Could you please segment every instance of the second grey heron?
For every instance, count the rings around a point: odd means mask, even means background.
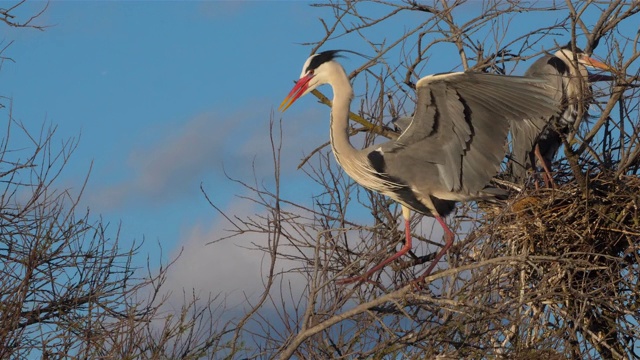
[[[362,275],[340,280],[342,284],[367,280],[372,274],[409,251],[412,247],[410,221],[410,210],[434,217],[444,230],[445,243],[420,279],[428,275],[454,242],[454,235],[442,218],[454,210],[456,202],[493,198],[505,192],[490,186],[489,182],[498,171],[506,152],[506,141],[510,122],[533,117],[549,117],[559,111],[559,105],[542,81],[523,77],[467,72],[439,74],[424,77],[417,82],[417,105],[411,122],[397,139],[358,150],[350,143],[348,117],[353,94],[353,89],[343,67],[335,60],[340,50],[332,50],[311,55],[304,64],[300,78],[279,107],[283,112],[297,99],[323,84],[329,84],[333,90],[333,101],[330,119],[330,138],[333,153],[338,163],[351,178],[366,188],[383,194],[400,203],[405,223],[405,244],[399,251]]]
[[[531,168],[535,169],[536,161],[543,169],[542,177],[547,187],[553,186],[554,182],[551,173],[551,164],[563,142],[561,138],[571,131],[579,124],[578,116],[588,117],[588,108],[591,103],[593,95],[589,82],[590,76],[587,70],[587,66],[606,70],[610,70],[609,66],[586,55],[581,49],[577,48],[575,54],[569,45],[563,47],[553,55],[547,55],[540,58],[533,63],[525,73],[525,76],[538,78],[543,80],[554,90],[554,98],[563,105],[560,113],[549,117],[531,117],[525,121],[512,121],[512,141],[511,170],[517,182],[524,183],[526,176],[526,171]],[[611,80],[609,76],[599,76],[596,80]],[[578,64],[573,64],[576,59]]]

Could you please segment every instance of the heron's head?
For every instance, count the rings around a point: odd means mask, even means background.
[[[341,68],[339,64],[333,60],[337,57],[340,50],[328,50],[310,56],[304,63],[300,77],[293,88],[278,108],[283,112],[295,102],[296,100],[310,92],[319,86],[328,83],[334,71]]]
[[[569,44],[559,49],[554,55],[564,61],[565,63],[570,64],[576,59],[578,63],[587,67],[593,68],[597,68],[602,70],[611,71],[611,68],[607,65],[600,61],[588,56],[582,49],[576,47],[574,52],[571,48],[570,44]]]

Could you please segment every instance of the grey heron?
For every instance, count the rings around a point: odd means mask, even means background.
[[[584,117],[588,116],[588,108],[592,100],[592,91],[589,84],[589,80],[609,80],[613,78],[606,76],[591,77],[587,70],[587,66],[607,70],[611,70],[607,65],[586,55],[581,49],[577,48],[575,54],[571,49],[570,44],[561,48],[553,55],[546,55],[536,60],[525,72],[525,76],[538,78],[543,80],[554,90],[554,97],[562,106],[561,112],[549,117],[531,117],[526,121],[512,121],[512,143],[511,166],[513,175],[517,182],[524,183],[527,169],[536,167],[536,160],[543,170],[543,179],[547,187],[552,187],[554,183],[551,173],[551,164],[563,142],[562,137],[566,135],[579,124],[578,118],[580,114]]]
[[[535,117],[549,117],[559,111],[559,104],[548,94],[549,90],[542,81],[523,77],[467,72],[437,74],[424,77],[417,82],[417,105],[412,120],[397,139],[358,150],[350,142],[348,131],[348,118],[353,90],[344,68],[335,60],[341,50],[331,50],[312,55],[305,62],[299,79],[279,108],[283,112],[298,99],[322,84],[329,84],[333,90],[333,100],[330,119],[330,142],[336,161],[350,177],[363,187],[384,194],[401,204],[405,228],[405,244],[399,251],[362,275],[340,280],[342,284],[367,280],[372,274],[409,251],[412,247],[410,221],[410,210],[435,218],[444,230],[445,243],[420,279],[428,275],[454,242],[454,235],[443,219],[454,210],[456,202],[493,198],[505,194],[501,190],[491,187],[489,182],[497,173],[506,154],[506,142],[510,121]]]

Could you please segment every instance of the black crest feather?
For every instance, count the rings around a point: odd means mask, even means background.
[[[561,49],[570,50],[570,51],[572,50],[571,43],[570,41],[569,43],[568,43],[560,48]],[[577,54],[581,54],[585,52],[580,48],[576,46],[575,51]]]
[[[332,60],[337,57],[340,50],[329,50],[318,53],[311,60],[308,66],[305,70],[306,72],[317,69],[320,65],[324,63]]]
[[[346,52],[358,55],[370,60],[371,58],[367,56],[357,52],[349,50],[327,50],[316,54],[311,60],[308,66],[305,70],[306,72],[317,69],[321,65],[338,57],[343,57],[338,53]]]

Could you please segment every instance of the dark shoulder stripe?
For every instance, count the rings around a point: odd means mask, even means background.
[[[367,156],[368,159],[370,164],[375,171],[379,174],[383,174],[386,170],[386,166],[383,153],[379,150],[375,150],[370,152]]]
[[[552,66],[557,70],[559,74],[566,74],[569,72],[567,66],[564,61],[557,57],[553,56],[547,61],[548,64]]]

